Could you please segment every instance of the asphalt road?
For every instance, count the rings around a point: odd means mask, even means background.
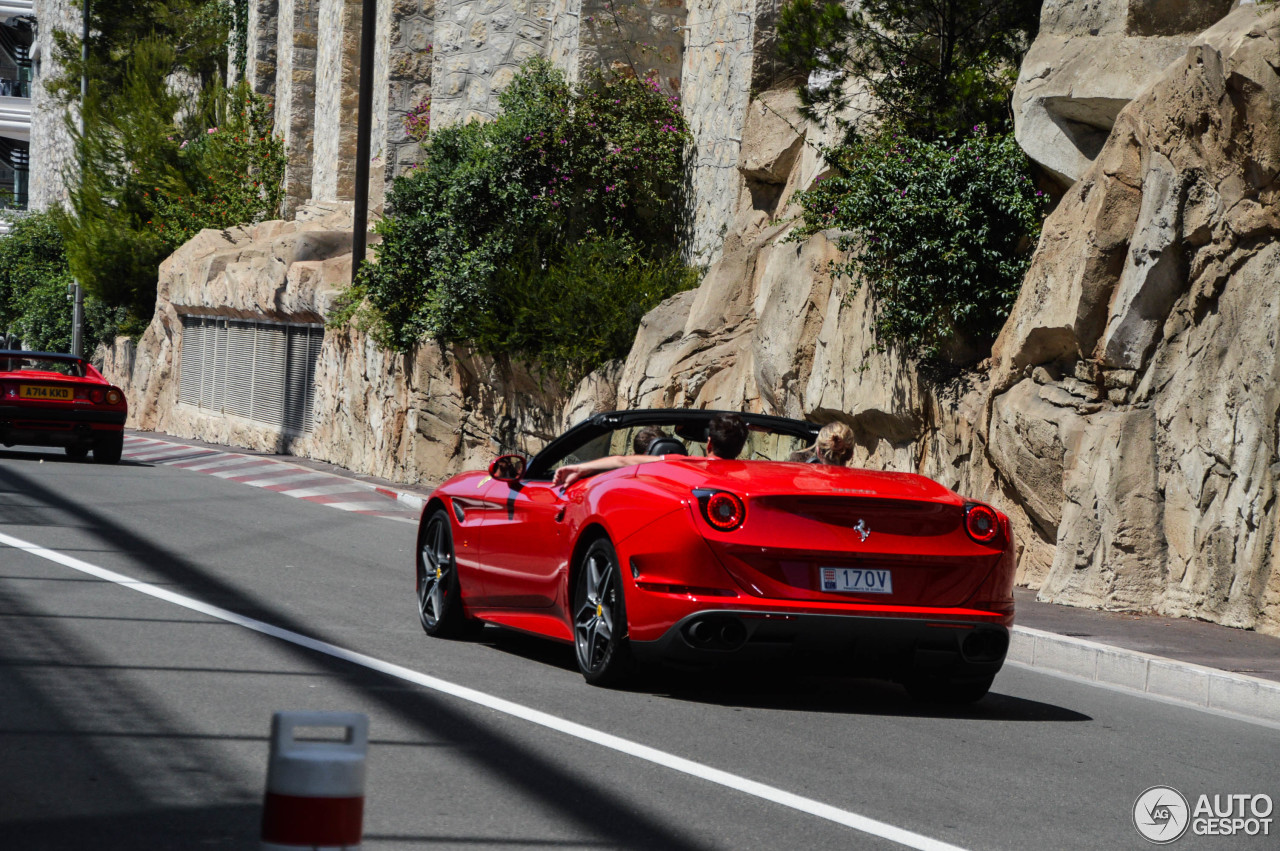
[[[371,718],[364,848],[496,848],[822,849],[831,848],[1105,849],[1150,847],[1131,822],[1135,799],[1150,786],[1169,785],[1189,796],[1265,793],[1280,802],[1280,730],[1017,668],[1006,668],[981,704],[961,710],[921,708],[893,684],[782,672],[660,678],[628,692],[590,688],[574,669],[571,649],[490,628],[479,642],[446,642],[425,637],[413,611],[413,526],[347,512],[178,468],[67,462],[59,452],[0,451],[0,846],[8,850],[256,848],[272,712],[309,709],[360,711]],[[1279,848],[1280,813],[1273,813],[1270,837],[1182,837],[1173,848]]]

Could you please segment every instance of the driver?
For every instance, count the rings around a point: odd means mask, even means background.
[[[731,413],[715,415],[708,423],[707,460],[732,460],[740,453],[748,435],[748,428],[741,416]],[[562,466],[555,471],[552,485],[565,487],[580,479],[603,472],[633,465],[663,460],[667,456],[654,456],[642,454],[607,456],[590,461]]]

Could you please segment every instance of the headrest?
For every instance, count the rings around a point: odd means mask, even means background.
[[[659,456],[668,454],[687,455],[688,453],[683,443],[678,439],[671,437],[661,437],[656,439],[650,443],[647,452],[648,455]]]

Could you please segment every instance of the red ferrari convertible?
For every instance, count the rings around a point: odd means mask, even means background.
[[[61,446],[72,459],[84,459],[92,450],[95,462],[114,464],[120,461],[123,445],[123,429],[127,413],[127,403],[121,389],[111,384],[84,358],[66,354],[22,351],[0,350],[0,441],[6,446],[22,445]]]
[[[773,659],[900,681],[916,698],[968,703],[984,696],[1005,659],[1013,617],[1014,549],[1007,516],[918,475],[870,471],[783,460],[813,443],[818,427],[806,422],[745,413],[750,436],[737,461],[701,457],[714,410],[639,410],[599,414],[570,429],[530,460],[511,454],[497,458],[486,472],[461,473],[437,488],[424,507],[418,535],[416,582],[420,622],[431,636],[458,637],[481,623],[495,624],[574,644],[581,673],[591,684],[617,684],[639,663],[720,664],[735,660]],[[560,488],[551,481],[558,466],[631,451],[634,433],[651,425],[665,432],[648,450],[663,459],[597,474]]]

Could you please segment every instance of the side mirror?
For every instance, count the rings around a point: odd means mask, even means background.
[[[498,457],[489,467],[489,476],[495,480],[507,482],[517,481],[524,473],[527,465],[526,459],[522,456],[513,454]]]

